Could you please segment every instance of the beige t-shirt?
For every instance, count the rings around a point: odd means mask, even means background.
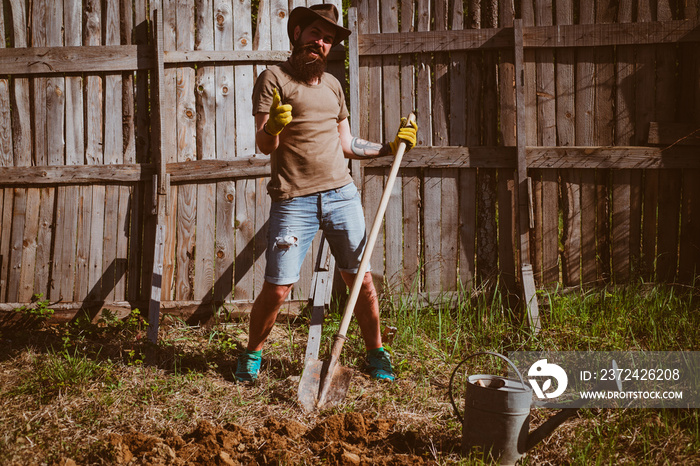
[[[253,114],[269,112],[274,88],[278,89],[282,104],[291,104],[293,119],[280,134],[280,142],[278,148],[271,153],[271,180],[268,184],[268,192],[273,200],[277,201],[338,188],[352,182],[347,161],[343,154],[338,129],[338,123],[349,116],[342,88],[337,79],[328,73],[324,73],[318,85],[307,85],[293,79],[291,66],[286,62],[279,65],[272,66],[262,72],[256,81],[253,93]]]

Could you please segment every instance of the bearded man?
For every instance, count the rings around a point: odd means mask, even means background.
[[[267,187],[271,200],[265,281],[251,311],[248,347],[239,357],[235,378],[241,382],[254,382],[259,374],[263,345],[274,325],[279,310],[299,276],[301,265],[318,229],[322,228],[345,284],[352,285],[360,263],[366,240],[364,215],[358,191],[352,180],[346,159],[361,159],[395,154],[400,142],[405,142],[407,151],[416,144],[417,125],[413,123],[400,129],[394,141],[386,144],[375,143],[353,137],[347,119],[349,115],[341,85],[335,77],[325,72],[328,55],[332,47],[348,37],[351,31],[337,24],[339,15],[336,7],[331,4],[295,8],[290,14],[287,28],[293,51],[288,61],[264,70],[256,81],[253,93],[253,112],[257,127],[256,142],[262,153],[271,154],[271,180]],[[393,381],[395,377],[389,356],[382,346],[378,301],[371,275],[368,271],[363,278],[361,290],[354,311],[367,351],[367,367],[371,378],[382,381]]]

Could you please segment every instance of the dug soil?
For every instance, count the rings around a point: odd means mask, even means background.
[[[225,465],[312,464],[347,465],[415,465],[426,464],[425,459],[429,452],[414,432],[399,433],[394,428],[394,422],[386,419],[375,419],[360,413],[351,412],[327,416],[309,429],[295,420],[269,419],[256,430],[233,424],[217,426],[205,421],[200,421],[193,431],[182,436],[168,432],[159,437],[150,436],[135,432],[124,434],[109,434],[104,440],[103,458],[118,464],[181,465],[192,464]]]

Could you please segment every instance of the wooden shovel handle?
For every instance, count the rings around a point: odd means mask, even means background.
[[[338,334],[343,337],[346,335],[352,316],[352,312],[356,304],[364,277],[368,267],[369,262],[382,222],[391,194],[393,187],[406,147],[406,143],[402,140],[397,149],[390,173],[385,186],[363,254],[362,258],[347,301],[342,320],[339,327]],[[413,112],[407,117],[407,124],[414,122],[416,118]]]

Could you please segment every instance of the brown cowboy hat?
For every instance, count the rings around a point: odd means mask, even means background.
[[[331,25],[335,28],[335,37],[333,45],[337,44],[348,37],[351,33],[350,30],[338,24],[339,13],[336,7],[332,4],[318,4],[307,7],[298,7],[293,9],[289,17],[287,29],[290,41],[294,42],[293,34],[296,26],[300,26],[302,30],[316,20],[320,19]]]

